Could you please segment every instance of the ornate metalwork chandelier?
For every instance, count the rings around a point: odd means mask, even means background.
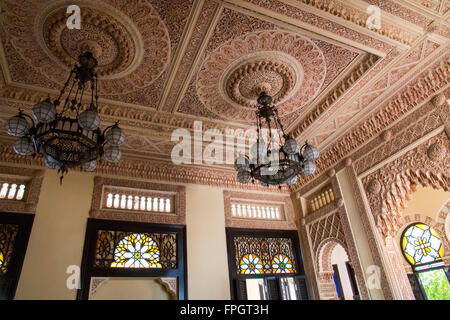
[[[98,114],[98,78],[95,70],[98,63],[91,52],[85,52],[78,57],[78,63],[72,70],[57,99],[52,102],[49,98],[36,104],[32,109],[33,118],[19,110],[19,114],[9,119],[6,123],[5,127],[8,134],[19,138],[12,147],[18,155],[28,156],[38,153],[42,154],[46,167],[50,169],[57,169],[63,175],[73,168],[78,167],[83,171],[92,172],[97,168],[97,159],[103,156],[107,162],[117,163],[121,157],[120,145],[125,142],[125,135],[119,127],[118,122],[102,131],[100,129],[100,118]],[[90,104],[87,108],[83,107],[83,97],[90,88]],[[60,113],[57,108],[62,105]],[[75,118],[69,116],[75,114]]]
[[[299,174],[310,175],[314,173],[316,169],[314,161],[319,157],[319,150],[306,142],[301,148],[296,140],[285,133],[283,126],[279,118],[277,109],[272,103],[272,98],[263,91],[257,100],[258,106],[256,113],[257,117],[257,141],[250,149],[250,158],[242,154],[237,157],[235,161],[234,167],[237,172],[237,177],[238,181],[245,184],[252,180],[253,184],[255,179],[260,181],[263,186],[277,185],[281,188],[281,184],[293,185],[297,182]],[[262,135],[263,125],[264,121],[270,133],[269,142],[266,144]],[[272,133],[276,132],[278,136]]]

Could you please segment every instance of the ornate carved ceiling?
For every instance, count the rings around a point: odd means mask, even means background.
[[[75,3],[81,7],[81,30],[70,30],[66,27],[68,0],[2,0],[0,4],[0,61],[2,73],[0,77],[0,122],[14,114],[18,107],[29,111],[33,104],[49,95],[56,96],[79,52],[91,49],[99,60],[100,112],[104,126],[119,117],[128,137],[124,150],[126,163],[169,159],[174,142],[170,141],[171,134],[177,127],[192,130],[194,121],[203,121],[203,130],[215,128],[225,133],[227,129],[246,129],[255,123],[254,109],[256,96],[263,88],[275,98],[283,124],[292,135],[300,140],[308,139],[320,148],[322,155],[318,170],[323,170],[369,140],[372,136],[413,108],[429,95],[448,87],[449,73],[450,3],[443,0],[371,0],[337,1],[303,0],[80,0]],[[370,29],[365,26],[369,15],[366,11],[370,4],[381,8],[381,25],[379,29]],[[228,165],[214,165],[206,170],[217,170],[229,177],[232,173]],[[0,138],[6,145],[11,140],[1,131]]]

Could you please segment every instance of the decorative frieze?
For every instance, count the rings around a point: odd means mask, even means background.
[[[447,85],[450,80],[449,63],[448,57],[436,64],[431,70],[422,73],[403,89],[389,102],[383,107],[366,119],[361,121],[352,131],[341,138],[331,147],[322,153],[316,164],[317,169],[315,174],[301,179],[293,189],[294,190],[314,179],[326,169],[342,160],[348,153],[362,145],[384,130],[393,122],[431,96],[438,90]]]

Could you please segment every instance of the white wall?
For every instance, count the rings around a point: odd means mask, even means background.
[[[76,172],[71,172],[65,177],[61,187],[57,172],[48,170],[45,174],[42,185],[41,192],[23,266],[16,293],[15,299],[19,300],[26,299],[36,300],[41,299],[72,300],[76,298],[76,290],[69,290],[65,284],[69,275],[65,273],[69,265],[74,265],[81,266],[81,264],[87,220],[91,203],[93,188],[93,176]]]
[[[230,299],[230,291],[228,267],[225,226],[225,220],[223,194],[223,189],[215,187],[202,186],[196,185],[188,185],[186,188],[186,196],[187,202],[186,213],[188,277],[188,299],[221,300],[226,300]]]
[[[71,265],[81,265],[86,227],[90,209],[93,189],[93,175],[76,172],[71,172],[64,178],[63,185],[59,186],[59,175],[54,171],[47,171],[44,176],[41,193],[16,295],[16,299],[62,299],[71,300],[76,299],[76,290],[69,290],[65,284],[70,274],[66,274],[67,267]],[[188,286],[188,299],[230,299],[227,252],[226,246],[223,192],[221,188],[193,185],[187,185],[186,191]],[[133,285],[130,283],[113,281],[106,287],[102,289],[103,295],[108,287],[122,285]],[[144,286],[148,284],[139,284]]]

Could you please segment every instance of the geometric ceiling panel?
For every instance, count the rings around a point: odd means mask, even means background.
[[[415,101],[426,94],[420,93],[441,83],[449,85],[445,74],[436,80],[437,66],[447,67],[450,44],[450,3],[443,0],[412,0],[404,1],[378,0],[348,1],[268,0],[80,0],[0,0],[0,123],[17,112],[18,107],[29,113],[36,102],[49,96],[55,100],[80,52],[91,50],[99,61],[99,111],[103,128],[118,119],[128,138],[123,147],[124,159],[134,161],[170,159],[170,153],[176,142],[171,141],[171,133],[179,127],[193,132],[195,121],[202,121],[202,130],[216,129],[224,134],[227,129],[245,129],[255,126],[255,100],[262,90],[273,96],[283,126],[296,140],[309,140],[318,146],[322,155],[318,164],[318,174],[336,155],[339,143],[349,145],[356,130],[378,131],[372,125],[379,120],[375,116],[401,104],[391,103],[400,93]],[[366,25],[368,5],[375,5],[381,9],[382,21],[380,29],[370,30]],[[81,8],[81,29],[67,29],[67,6],[74,4]],[[11,145],[11,139],[1,130],[0,144]],[[355,137],[359,145],[366,143],[366,135]],[[429,84],[420,83],[419,76],[431,79]],[[216,165],[229,173],[232,165]],[[386,118],[382,124],[387,125],[392,121]],[[414,85],[415,90],[404,90]],[[432,90],[446,90],[441,87]]]
[[[353,61],[362,53],[348,46],[340,47],[334,43],[312,38],[303,34],[284,29],[265,20],[246,15],[227,8],[222,13],[206,48],[196,74],[193,78],[185,96],[178,109],[179,113],[201,116],[212,116],[222,120],[255,125],[255,113],[256,99],[261,91],[266,91],[273,96],[284,125],[289,125],[308,105],[322,91]],[[238,25],[229,21],[239,21]]]

